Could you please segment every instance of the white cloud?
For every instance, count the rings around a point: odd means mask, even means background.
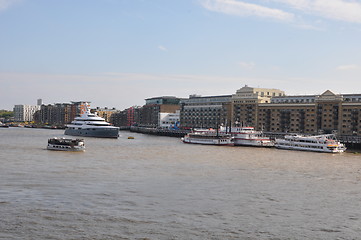
[[[12,5],[20,1],[21,0],[0,0],[0,11],[3,10],[4,10],[8,8]]]
[[[350,64],[348,65],[341,65],[336,68],[338,70],[342,71],[355,70],[360,69],[360,66],[355,64]]]
[[[247,3],[242,1],[230,0],[201,0],[200,2],[203,7],[211,11],[220,12],[226,14],[240,16],[254,16],[266,18],[270,18],[278,20],[287,21],[292,21],[294,17],[293,13],[289,13],[279,9],[271,8],[251,3]]]
[[[159,49],[163,51],[167,51],[169,50],[165,47],[161,45],[159,45],[158,48]]]
[[[274,2],[282,3],[307,13],[326,18],[356,23],[361,23],[361,5],[360,1],[351,0],[345,1],[347,0],[271,0]]]
[[[199,0],[202,6],[210,11],[220,12],[228,15],[247,16],[253,16],[265,18],[270,18],[294,23],[302,20],[305,14],[324,18],[354,23],[361,23],[361,2],[358,0],[255,0],[256,3],[250,3],[240,0]],[[307,28],[315,28],[308,24],[303,24]],[[272,3],[272,7],[268,7],[271,5]]]
[[[255,67],[255,63],[253,62],[245,62],[241,61],[243,62],[239,62],[238,65],[243,68],[248,69],[253,69]]]

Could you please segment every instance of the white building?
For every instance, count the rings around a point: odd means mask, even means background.
[[[180,120],[180,110],[177,110],[176,113],[159,113],[159,122],[158,126],[161,128],[165,128],[170,129],[168,128],[178,127]]]
[[[24,105],[15,105],[14,108],[14,117],[15,121],[23,122],[28,121],[33,121],[33,116],[36,111],[40,110],[40,106]]]

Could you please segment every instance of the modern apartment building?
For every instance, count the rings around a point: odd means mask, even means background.
[[[140,112],[140,108],[142,108],[138,106],[134,106],[124,110],[116,112],[111,115],[110,122],[111,123],[115,126],[120,127],[129,127],[139,123],[140,116],[139,118]]]
[[[216,128],[222,124],[226,124],[230,121],[231,117],[231,101],[232,95],[214,96],[207,96],[203,97],[198,95],[192,95],[187,99],[182,99],[180,102],[180,126],[183,128]]]
[[[71,122],[75,117],[76,115],[76,111],[74,111],[74,107],[72,104],[68,103],[59,103],[52,105],[53,104],[43,105],[41,106],[39,116],[39,120],[42,124],[46,124],[55,125],[61,126]]]
[[[180,109],[179,101],[182,99],[171,96],[164,96],[162,97],[158,97],[150,98],[146,99],[146,104],[142,107],[139,110],[139,126],[148,127],[159,127],[159,125],[161,113],[176,113],[176,111]]]
[[[37,123],[51,125],[63,126],[71,122],[74,118],[80,114],[80,105],[84,102],[74,102],[70,103],[63,103],[49,104],[45,105],[45,104],[41,105],[40,110],[35,114]]]
[[[34,120],[33,116],[35,112],[39,110],[40,108],[40,106],[27,105],[15,105],[13,111],[14,109],[14,120],[20,122],[29,122]]]
[[[173,128],[178,128],[180,123],[180,110],[176,110],[176,112],[174,113],[159,113],[159,121],[158,125],[160,128],[164,128],[168,129]]]

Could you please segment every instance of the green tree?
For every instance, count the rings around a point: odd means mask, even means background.
[[[12,117],[14,117],[14,112],[12,111],[4,110],[0,110],[0,118],[3,118],[8,119]]]

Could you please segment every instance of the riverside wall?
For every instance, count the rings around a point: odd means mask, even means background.
[[[160,136],[178,137],[182,137],[184,136],[191,131],[189,130],[177,130],[163,129],[151,128],[141,127],[137,127],[131,126],[133,127],[123,127],[119,130],[126,130],[139,133],[155,135]],[[339,135],[341,136],[337,136],[337,137],[340,141],[346,145],[346,147],[350,149],[361,150],[361,137],[357,136]],[[280,133],[264,132],[265,136],[269,137],[274,140],[274,139],[278,138],[282,138],[288,133]]]
[[[153,128],[139,127],[135,127],[133,126],[126,130],[130,130],[131,132],[135,132],[139,133],[155,135],[162,136],[178,137],[182,137],[186,135],[186,134],[190,132],[190,130],[179,130],[161,129]],[[125,130],[127,129],[122,129]]]

